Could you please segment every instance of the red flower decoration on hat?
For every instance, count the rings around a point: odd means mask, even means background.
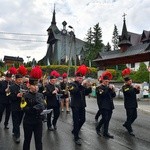
[[[40,67],[41,66],[37,66],[33,68],[32,69],[30,73],[30,77],[36,79],[40,79],[42,76],[42,71]]]
[[[27,68],[24,67],[24,65],[20,65],[22,66],[19,66],[18,70],[17,70],[19,74],[23,75],[23,76],[27,75]]]
[[[88,67],[83,64],[84,65],[79,66],[76,72],[76,74],[82,74],[80,75],[85,76],[89,70]]]
[[[101,78],[103,79],[104,76],[107,76],[110,81],[113,77],[111,73],[112,72],[106,71],[102,73]]]
[[[68,74],[67,76],[67,73],[63,73],[62,76],[63,78],[67,78]]]
[[[10,67],[8,71],[10,71],[8,72],[14,75],[17,74],[17,70],[13,65],[11,68]]]
[[[127,68],[122,71],[122,76],[126,76],[130,75],[131,71],[130,68]]]
[[[55,70],[53,70],[50,74],[50,76],[53,76],[57,78],[61,75]]]

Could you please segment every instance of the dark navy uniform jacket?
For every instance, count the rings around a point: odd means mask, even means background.
[[[2,81],[0,81],[0,103],[3,104],[1,103],[5,104],[9,104],[10,102],[10,96],[6,96],[5,88],[6,89],[8,85],[8,82],[9,81],[4,80]],[[12,83],[10,82],[9,82],[10,85]]]
[[[124,96],[124,105],[126,109],[131,108],[137,108],[138,106],[137,102],[136,93],[137,95],[140,91],[135,88],[131,85],[124,85],[123,84],[122,89]]]
[[[44,99],[43,94],[39,93],[37,93],[27,92],[24,96],[24,98],[27,104],[23,109],[25,113],[24,120],[24,122],[29,123],[37,123],[37,122],[42,120],[42,116],[40,115],[41,113],[45,108]]]
[[[113,99],[116,95],[115,91],[114,91],[107,86],[101,85],[96,88],[97,102],[100,109],[102,109],[113,110],[114,108]]]
[[[47,108],[55,107],[59,107],[59,102],[56,96],[57,95],[52,93],[55,89],[55,85],[49,83],[49,84],[46,85],[46,92],[43,94],[47,97],[46,100],[47,104]]]
[[[91,86],[90,88],[87,88],[81,85],[79,82],[75,81],[71,83],[70,84],[70,88],[71,102],[71,107],[76,107],[80,108],[78,107],[84,108],[86,107],[86,103],[85,96],[86,96],[92,92]]]
[[[21,100],[21,98],[16,96],[18,95],[16,94],[20,93],[20,86],[19,85],[15,83],[16,84],[12,84],[10,87],[10,92],[11,106],[11,110],[13,111],[17,111],[21,110],[20,106]]]

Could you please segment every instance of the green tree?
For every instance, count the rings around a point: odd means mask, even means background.
[[[86,37],[87,35],[86,40],[85,46],[86,50],[84,52],[85,60],[84,58],[84,62],[88,67],[89,65],[89,61],[91,60],[90,55],[93,49],[93,44],[94,46],[93,41],[93,37],[92,28],[90,28],[87,32]]]
[[[4,63],[1,59],[0,62],[0,67],[4,67]]]
[[[135,82],[148,82],[149,80],[149,74],[146,64],[142,62],[141,64],[140,62],[140,66],[138,71],[134,74],[133,79]]]
[[[113,46],[113,50],[118,50],[118,46],[119,38],[118,30],[116,25],[114,25],[114,29],[112,39]]]
[[[111,45],[109,43],[109,41],[105,47],[105,50],[106,52],[111,51]]]

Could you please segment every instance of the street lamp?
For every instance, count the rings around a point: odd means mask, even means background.
[[[31,56],[27,56],[28,61],[28,63]]]

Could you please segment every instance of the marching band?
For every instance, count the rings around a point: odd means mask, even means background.
[[[10,112],[12,116],[13,130],[13,138],[16,143],[20,143],[20,125],[23,119],[24,140],[23,150],[29,150],[32,135],[32,131],[34,133],[35,143],[36,150],[42,150],[42,129],[43,117],[47,122],[47,128],[49,131],[53,131],[57,130],[57,123],[60,113],[60,109],[63,113],[64,109],[64,104],[65,102],[66,110],[67,114],[70,114],[70,107],[72,111],[73,126],[72,133],[74,137],[74,140],[77,145],[81,145],[79,134],[80,130],[86,119],[86,113],[85,109],[86,105],[86,96],[92,92],[92,85],[90,81],[91,80],[83,79],[87,72],[87,68],[84,64],[78,68],[78,69],[75,75],[75,80],[71,82],[68,82],[68,76],[65,72],[62,76],[63,80],[58,84],[56,84],[60,75],[57,71],[54,70],[50,73],[49,78],[44,76],[42,80],[42,71],[39,66],[32,69],[30,74],[28,77],[26,68],[22,66],[16,70],[14,68],[9,70],[5,75],[5,79],[0,82],[0,123],[2,120],[3,113],[6,108],[6,112],[4,126],[5,129],[9,129],[8,124],[9,122]],[[109,122],[111,118],[112,114],[112,110],[114,109],[113,99],[116,95],[114,85],[109,84],[109,81],[113,78],[110,72],[104,72],[101,76],[100,85],[96,87],[96,93],[98,106],[100,115],[102,113],[102,119],[98,123],[96,127],[96,133],[101,136],[100,128],[104,125],[103,137],[113,138],[113,136],[109,134],[108,130],[109,126]],[[128,110],[126,106],[128,116],[127,120],[123,126],[129,131],[130,135],[134,135],[131,125],[136,118],[137,114],[136,110],[137,106],[134,106],[134,110],[129,108]],[[129,98],[127,93],[131,90],[131,94],[135,100],[134,104],[137,105],[136,100],[136,95],[140,90],[139,86],[131,87],[127,83],[130,79],[126,77],[125,80],[125,84],[122,88],[125,96],[125,100]],[[129,117],[134,117],[130,122]],[[12,76],[16,78],[13,82]]]

